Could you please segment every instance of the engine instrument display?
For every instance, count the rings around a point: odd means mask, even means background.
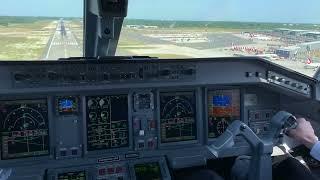
[[[86,180],[86,175],[84,171],[79,171],[77,172],[70,172],[58,174],[58,178],[56,179],[61,180]]]
[[[78,112],[78,98],[76,97],[59,97],[57,100],[56,105],[58,112],[60,115],[64,115],[73,114]]]
[[[136,180],[161,180],[162,178],[162,176],[160,166],[158,162],[154,162],[150,163],[138,164],[134,165],[134,169],[136,178]]]
[[[161,142],[164,143],[183,141],[194,140],[196,139],[196,111],[195,107],[196,101],[194,92],[170,92],[166,93],[160,93],[160,110]]]
[[[128,99],[127,95],[111,95],[109,96],[93,96],[87,97],[87,131],[88,151],[108,149],[115,148],[124,147],[128,147],[129,143],[128,120]]]
[[[235,120],[240,120],[240,90],[236,89],[232,90],[219,90],[209,91],[208,94],[208,135],[210,138],[214,138],[222,134],[227,128],[230,123]]]
[[[14,101],[0,101],[0,124],[1,140],[2,154],[1,152],[2,159],[11,159],[45,155],[49,155],[49,141],[48,118],[48,109],[46,100],[18,100]]]

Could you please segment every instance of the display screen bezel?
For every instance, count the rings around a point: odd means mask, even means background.
[[[210,145],[210,142],[214,142],[217,138],[218,137],[209,137],[209,129],[208,125],[209,115],[209,102],[208,104],[209,98],[209,92],[215,91],[228,90],[239,90],[240,96],[239,98],[240,102],[240,116],[238,120],[243,121],[243,96],[244,88],[240,86],[234,85],[236,86],[209,86],[204,89],[204,98],[203,103],[204,101],[204,107],[205,115],[204,119],[205,133],[206,138]]]
[[[179,142],[196,140],[197,138],[197,112],[196,108],[197,104],[196,99],[195,92],[191,91],[181,91],[175,92],[171,91],[169,92],[160,92],[159,96],[160,102],[159,111],[160,109],[160,120],[159,118],[160,124],[159,128],[160,134],[160,139],[161,143],[165,144],[166,143],[172,143]],[[189,104],[193,111],[194,111],[193,114],[195,128],[194,128],[196,132],[195,131],[195,136],[190,139],[185,139],[183,138],[179,139],[179,137],[173,138],[172,139],[174,140],[164,140],[162,137],[162,117],[163,113],[162,111],[164,107],[163,108],[161,102],[162,97],[176,96],[180,96],[178,95],[190,96],[190,97],[194,104]]]
[[[160,175],[159,180],[163,179],[163,171],[162,173],[160,162],[156,161],[155,162],[151,162],[137,163],[133,165],[134,174],[136,179],[138,180],[137,177],[137,173],[136,166],[140,166],[153,164],[157,166],[158,169],[160,174],[157,175]]]
[[[0,150],[1,153],[0,158],[2,160],[8,160],[12,161],[13,160],[20,161],[24,161],[28,159],[32,160],[37,159],[47,159],[51,153],[51,138],[52,138],[50,133],[51,133],[50,129],[51,129],[50,119],[49,102],[48,98],[40,97],[30,99],[26,98],[11,98],[9,97],[5,99],[0,99],[0,103],[3,102],[12,102],[10,103],[19,102],[29,102],[31,103],[32,101],[37,102],[43,102],[46,106],[47,107],[46,116],[47,125],[48,131],[47,129],[48,135],[47,143],[48,148],[46,152],[42,154],[34,155],[31,154],[29,155],[14,157],[4,157],[3,152],[2,146],[3,146],[2,134],[2,130],[0,127],[0,145],[1,143]]]
[[[84,179],[82,180],[86,180],[87,178],[87,174],[85,170],[81,170],[83,171],[71,171],[65,172],[57,173],[56,178],[58,180],[60,180],[59,177],[60,175],[70,173],[84,173]],[[60,179],[62,180],[64,179]]]
[[[59,115],[74,115],[78,113],[79,111],[79,97],[75,96],[61,96],[56,98],[56,113]],[[74,104],[77,106],[71,109],[73,110],[69,112],[66,112],[60,111],[60,101],[62,100],[65,99],[74,100]]]
[[[122,149],[128,149],[132,147],[131,136],[132,127],[130,117],[131,117],[130,110],[131,112],[130,103],[130,95],[129,97],[128,93],[119,93],[117,94],[93,94],[85,96],[85,110],[86,108],[85,116],[87,120],[86,121],[85,126],[86,124],[85,133],[86,137],[85,141],[86,145],[86,151],[89,152],[109,152],[116,151]],[[91,97],[104,97],[106,96],[125,96],[127,99],[127,107],[128,112],[127,113],[128,121],[127,126],[128,124],[128,132],[127,136],[128,138],[128,142],[126,146],[119,147],[105,148],[89,148],[88,135],[89,112],[89,109],[87,104],[88,102],[88,98]]]
[[[177,147],[181,146],[188,147],[201,146],[201,139],[203,139],[203,133],[201,133],[200,128],[203,127],[203,123],[202,119],[203,119],[200,106],[202,97],[202,88],[198,87],[185,87],[175,88],[169,87],[167,88],[159,88],[156,93],[157,95],[157,107],[160,107],[160,93],[173,93],[186,92],[190,92],[194,93],[195,100],[196,102],[195,106],[196,114],[196,129],[197,133],[196,134],[196,138],[193,140],[182,141],[172,142],[162,143],[161,141],[161,137],[160,128],[158,131],[158,138],[159,136],[158,145],[159,147],[164,149]],[[156,110],[158,120],[157,123],[158,127],[162,126],[161,125],[160,120],[160,108],[157,108],[157,112]]]

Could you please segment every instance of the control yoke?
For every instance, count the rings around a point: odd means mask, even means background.
[[[284,111],[279,111],[271,120],[271,128],[264,140],[260,139],[246,124],[238,120],[233,122],[221,136],[211,145],[207,146],[208,150],[217,158],[219,158],[221,153],[226,149],[234,147],[235,137],[237,136],[241,136],[250,144],[251,148],[251,161],[250,166],[251,166],[248,177],[249,180],[272,180],[272,166],[271,155],[273,150],[274,140],[278,139],[283,130],[288,130],[293,127],[297,125],[296,119],[293,115],[289,113]]]

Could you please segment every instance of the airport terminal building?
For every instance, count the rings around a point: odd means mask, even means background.
[[[297,59],[295,58],[303,59],[307,56],[313,53],[320,53],[320,41],[316,41],[312,42],[302,43],[295,46],[291,46],[277,49],[275,53],[280,57],[288,59]]]
[[[300,49],[300,47],[296,46],[292,46],[288,47],[285,47],[277,49],[275,53],[276,54],[280,57],[288,59],[290,59],[294,58],[296,54],[297,54]]]

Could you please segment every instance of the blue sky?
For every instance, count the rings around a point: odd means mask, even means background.
[[[307,0],[303,1],[299,0],[129,0],[129,7],[128,18],[150,19],[173,20],[197,20],[220,21],[243,21],[266,22],[284,22],[297,23],[301,22],[308,23],[320,23],[320,0]],[[53,16],[64,17],[71,16],[73,17],[82,16],[83,5],[82,0],[0,0],[0,15],[17,15],[21,16],[25,15],[34,16]]]
[[[21,16],[41,16],[74,17],[78,17],[82,16],[83,12],[83,0],[0,0],[0,15]]]

